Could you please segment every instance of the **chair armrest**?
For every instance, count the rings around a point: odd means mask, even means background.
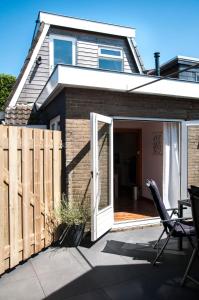
[[[169,208],[171,209],[166,209],[166,211],[173,211],[177,210],[178,212],[179,208]],[[187,207],[183,207],[182,209],[187,209]]]
[[[190,220],[190,218],[186,217],[187,218],[181,217],[183,218],[179,218],[164,220],[159,221],[162,223],[166,223],[172,221],[174,222],[184,220]]]

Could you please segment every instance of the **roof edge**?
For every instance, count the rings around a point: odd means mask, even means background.
[[[65,27],[82,30],[113,35],[125,37],[129,37],[134,38],[135,36],[135,32],[136,32],[134,28],[117,25],[106,23],[94,21],[83,19],[71,17],[60,15],[44,12],[40,12],[39,14],[39,18],[40,22],[44,22],[44,23],[56,26]]]

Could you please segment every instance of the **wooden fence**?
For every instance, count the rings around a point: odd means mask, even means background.
[[[0,125],[0,162],[1,166],[0,175],[0,274],[9,268],[16,266],[20,261],[25,260],[33,254],[38,252],[52,242],[51,219],[53,208],[59,203],[61,196],[61,133],[62,132],[21,127],[7,126]]]

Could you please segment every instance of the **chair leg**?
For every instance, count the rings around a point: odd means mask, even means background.
[[[168,235],[166,240],[160,251],[161,252],[157,252],[157,255],[155,259],[152,264],[155,265],[158,259],[161,255],[163,252],[165,248],[168,243],[172,233],[171,231]]]
[[[191,268],[194,260],[197,254],[197,250],[195,247],[192,253],[191,257],[185,272],[183,278],[181,282],[181,286],[183,286],[185,282],[185,280],[189,277],[188,275]]]
[[[189,236],[187,236],[188,239],[193,249],[196,247],[194,246],[192,238]]]
[[[159,238],[155,244],[154,243],[153,249],[156,249],[156,246],[158,246],[159,242],[160,241],[162,237],[165,232],[165,230],[164,228]]]

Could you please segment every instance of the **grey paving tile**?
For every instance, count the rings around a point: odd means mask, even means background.
[[[79,271],[81,275],[82,269],[87,269],[88,265],[84,260],[79,254],[76,249],[70,248],[51,248],[51,251],[45,252],[40,253],[38,256],[31,259],[31,263],[33,266],[38,276],[41,274],[47,274],[51,273],[55,274],[58,270],[58,272],[62,271],[64,275],[70,272],[74,273],[75,272],[75,270],[77,275]]]
[[[93,279],[93,277],[92,272],[87,271],[89,272],[81,273],[76,271],[78,270],[73,270],[73,272],[69,271],[68,273],[63,274],[63,272],[57,272],[54,274],[51,273],[47,275],[48,274],[43,274],[39,276],[40,281],[45,293],[48,297],[47,299],[64,299],[68,297],[70,297],[81,294],[91,292],[94,290],[98,289],[98,285],[97,284]]]
[[[9,282],[2,284],[0,282],[0,300],[37,300],[44,299],[45,296],[39,283],[37,279],[38,278],[33,277],[29,278],[28,277],[25,279]]]
[[[35,273],[30,263],[30,261],[28,261],[22,264],[23,265],[18,265],[16,268],[9,272],[2,275],[2,276],[0,279],[0,286],[5,283],[5,285],[8,281],[10,283],[14,281],[21,280],[28,278],[35,277]]]

